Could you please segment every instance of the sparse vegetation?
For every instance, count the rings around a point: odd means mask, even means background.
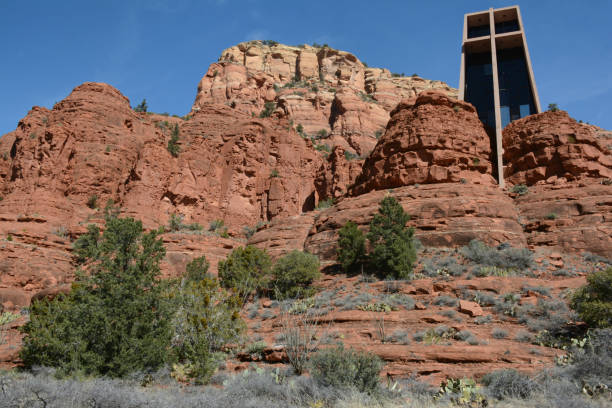
[[[501,245],[495,248],[488,247],[480,241],[476,240],[472,240],[469,244],[461,249],[461,254],[466,258],[479,265],[485,265],[508,269],[523,270],[533,266],[533,253],[527,249],[523,249],[513,248],[506,245]]]
[[[174,213],[169,216],[170,217],[168,225],[168,230],[173,232],[184,231],[200,231],[204,229],[199,223],[185,224],[183,222],[183,215]]]
[[[498,339],[505,339],[507,336],[508,338],[508,333],[506,330],[499,328],[494,328],[491,333],[492,337]]]
[[[548,111],[555,112],[559,111],[559,108],[557,103],[550,103],[548,106]]]
[[[315,138],[318,139],[324,139],[328,137],[329,136],[327,131],[326,129],[322,129],[318,131]]]
[[[299,375],[305,370],[312,353],[317,349],[321,337],[319,334],[319,328],[307,315],[291,316],[288,312],[281,317],[281,322],[282,330],[279,336],[280,342],[285,345],[285,351],[290,364],[295,372]]]
[[[259,117],[262,118],[269,118],[276,108],[276,103],[272,102],[265,102],[264,107],[264,108],[260,113]]]
[[[529,191],[528,187],[524,184],[517,184],[519,185],[515,185],[511,188],[511,192],[514,193],[518,194],[520,196],[527,194]]]
[[[98,196],[95,194],[94,194],[90,196],[89,197],[87,201],[87,205],[90,209],[94,209],[97,208],[97,204]]]
[[[329,208],[334,205],[334,199],[332,198],[328,198],[323,200],[322,200],[317,204],[316,209],[319,210]]]
[[[592,327],[605,328],[612,326],[612,266],[603,271],[597,271],[592,273],[587,276],[587,284],[576,291],[571,300],[571,307],[579,314],[580,318]]]
[[[209,224],[209,232],[210,232],[224,238],[229,238],[229,235],[226,227],[223,220],[219,219],[218,219],[211,221]]]
[[[331,348],[322,350],[312,356],[310,363],[310,372],[314,380],[319,384],[323,386],[338,388],[350,388],[354,387],[362,392],[371,393],[375,392],[379,385],[379,374],[383,364],[381,360],[376,356],[372,354],[344,348],[342,346],[335,348]]]
[[[344,153],[344,155],[347,161],[351,161],[358,158],[359,156],[356,154],[347,150],[345,150]]]
[[[482,382],[487,388],[487,391],[490,396],[499,400],[511,398],[526,399],[539,389],[538,385],[526,375],[520,373],[515,370],[510,369],[508,370],[500,370],[489,373],[483,377]]]
[[[143,99],[141,103],[137,105],[134,109],[135,112],[144,113],[146,113],[148,109],[148,106],[146,102],[146,99]]]
[[[178,157],[178,156],[180,152],[180,146],[178,145],[179,137],[179,128],[178,124],[175,124],[172,131],[170,139],[167,145],[167,149],[173,157]]]

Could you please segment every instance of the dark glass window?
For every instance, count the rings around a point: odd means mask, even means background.
[[[511,20],[509,21],[499,22],[495,23],[495,33],[497,34],[516,31],[519,31],[519,25],[518,20]]]
[[[531,114],[535,113],[535,107],[525,56],[522,48],[512,48],[497,50],[498,75],[500,95],[500,107],[502,115],[502,128],[506,126],[509,122]]]
[[[485,36],[490,35],[490,28],[489,24],[484,25],[471,27],[468,27],[468,38],[473,38]]]
[[[478,113],[480,119],[488,130],[494,132],[495,126],[492,68],[491,52],[466,54],[465,89],[464,99],[474,105]]]

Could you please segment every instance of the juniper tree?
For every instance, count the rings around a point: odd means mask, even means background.
[[[354,273],[362,271],[364,263],[366,259],[365,236],[358,228],[356,223],[349,221],[339,230],[338,250],[337,251],[338,261],[341,265],[342,269],[347,273]]]
[[[370,229],[367,235],[371,248],[369,263],[372,271],[384,278],[391,277],[395,279],[408,279],[412,274],[413,264],[416,260],[416,251],[414,239],[414,229],[405,226],[410,217],[393,196],[386,196],[380,203],[378,213],[373,218],[370,224]]]

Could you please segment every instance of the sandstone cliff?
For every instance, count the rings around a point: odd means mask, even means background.
[[[324,139],[319,142],[330,147],[338,145],[362,155],[371,151],[376,142],[376,136],[382,134],[388,120],[390,111],[403,99],[413,97],[425,89],[437,89],[455,97],[457,91],[440,81],[427,80],[417,76],[409,77],[394,76],[386,69],[366,67],[354,54],[326,47],[292,46],[254,41],[236,45],[223,51],[217,63],[212,64],[198,86],[198,92],[192,109],[194,113],[207,103],[223,103],[248,114],[259,115],[266,103],[273,103],[276,115],[288,117],[295,127],[300,126],[304,135]]]

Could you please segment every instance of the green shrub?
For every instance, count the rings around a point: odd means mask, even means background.
[[[143,99],[141,103],[137,105],[134,109],[135,112],[146,113],[148,108],[146,101],[146,99]]]
[[[345,152],[344,150],[344,155],[347,161],[351,161],[358,158],[359,157],[358,155],[347,150]]]
[[[276,108],[276,103],[272,102],[265,102],[264,107],[264,108],[260,113],[259,117],[262,118],[266,118],[270,117],[273,112]]]
[[[314,255],[296,250],[295,250],[278,259],[272,270],[272,279],[271,284],[275,297],[283,299],[287,298],[308,297],[313,295],[315,290],[309,286],[320,276],[319,267],[320,266],[318,257]]]
[[[315,150],[325,152],[323,153],[327,153],[331,152],[331,148],[326,144],[315,144],[314,146]]]
[[[372,354],[351,349],[347,350],[341,346],[336,348],[330,348],[319,351],[311,357],[310,364],[310,373],[313,379],[319,384],[324,386],[342,388],[355,388],[362,392],[370,393],[375,392],[379,385],[379,373],[383,366],[382,360],[378,357]]]
[[[559,108],[557,103],[550,103],[548,106],[548,111],[555,112],[559,111]]]
[[[528,187],[524,184],[517,184],[519,185],[514,185],[511,190],[512,193],[515,193],[522,196],[528,193]]]
[[[176,232],[184,230],[199,231],[203,230],[203,228],[200,224],[196,223],[189,224],[185,224],[182,222],[184,217],[180,214],[174,213],[170,217],[168,226],[168,230]]]
[[[239,295],[242,298],[254,293],[260,293],[268,286],[271,276],[271,261],[268,255],[264,250],[249,245],[247,246],[234,249],[226,259],[219,262],[218,269],[220,281],[223,287],[234,289]]]
[[[220,219],[212,220],[209,224],[209,231],[215,234],[224,238],[228,238],[229,236],[227,229],[228,230],[224,223],[224,221]]]
[[[245,326],[240,316],[241,300],[236,294],[232,294],[220,289],[218,280],[207,273],[209,265],[204,256],[192,260],[186,267],[186,273],[175,296],[175,300],[179,306],[173,320],[172,353],[182,372],[182,377],[193,378],[198,382],[207,383],[217,367],[217,354],[226,343],[237,341]]]
[[[414,236],[414,229],[405,226],[410,217],[394,197],[387,196],[380,203],[378,213],[372,219],[367,237],[372,249],[369,255],[370,259],[370,268],[384,278],[391,277],[397,279],[407,279],[412,275],[413,264],[416,260],[416,252]]]
[[[571,306],[579,315],[582,320],[593,327],[606,328],[612,326],[612,266],[603,271],[596,271],[587,276],[587,284],[576,291],[573,296],[571,302]]]
[[[334,199],[332,198],[327,198],[327,199],[319,201],[319,202],[316,207],[317,210],[328,208],[329,208],[334,205]]]
[[[87,201],[87,206],[91,209],[95,209],[97,206],[98,195],[94,194],[90,196],[89,197]]]
[[[87,232],[79,237],[75,242],[73,246],[73,252],[75,255],[77,263],[80,264],[87,262],[89,260],[95,260],[98,258],[100,250],[98,246],[100,241],[100,230],[98,226],[94,224],[90,224],[87,228]]]
[[[167,145],[167,149],[173,157],[177,157],[180,152],[180,146],[178,145],[179,135],[179,129],[178,124],[175,124],[175,125],[172,131],[170,140],[169,140]]]
[[[164,292],[164,285],[159,279],[160,272],[159,263],[166,253],[161,240],[157,238],[157,232],[144,233],[142,223],[133,219],[109,218],[103,235],[91,228],[91,235],[86,242],[94,248],[88,249],[81,245],[82,255],[91,262],[88,274],[78,272],[69,294],[58,296],[53,301],[43,300],[34,302],[30,310],[30,321],[22,328],[25,334],[24,343],[20,356],[27,367],[38,365],[58,368],[65,373],[81,372],[87,374],[119,377],[135,371],[156,370],[165,363],[172,334],[171,325],[172,309]]]
[[[339,236],[337,253],[338,261],[341,265],[343,270],[347,273],[355,273],[363,270],[363,265],[366,260],[365,237],[361,230],[358,229],[357,224],[349,220],[338,232]]]

